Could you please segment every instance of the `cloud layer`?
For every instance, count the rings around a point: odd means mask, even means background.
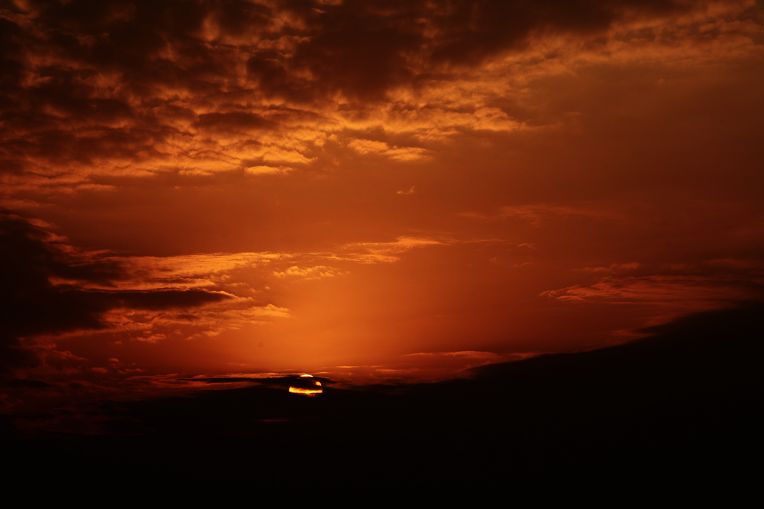
[[[218,292],[196,289],[112,290],[88,290],[82,284],[96,284],[108,287],[113,280],[124,276],[123,268],[112,260],[102,260],[95,256],[79,253],[41,227],[4,211],[0,217],[0,238],[2,245],[0,292],[2,296],[3,326],[0,332],[0,369],[4,370],[35,363],[28,351],[21,348],[20,338],[43,333],[58,333],[80,329],[98,329],[105,325],[103,317],[110,310],[121,308],[151,311],[194,308],[226,299],[231,296]],[[77,284],[54,284],[50,281],[56,278],[79,283]]]
[[[461,1],[198,0],[157,2],[120,0],[18,1],[0,5],[0,187],[3,312],[7,319],[0,347],[5,369],[23,366],[137,376],[138,370],[320,369],[337,364],[417,371],[415,364],[452,365],[508,358],[529,352],[573,350],[621,339],[648,323],[761,295],[764,220],[761,202],[764,117],[764,17],[761,4],[750,0]]]
[[[0,60],[3,134],[0,143],[0,170],[3,180],[17,191],[69,192],[73,189],[109,188],[103,177],[148,176],[165,173],[195,176],[238,171],[257,176],[281,175],[328,158],[327,152],[343,149],[400,162],[427,160],[438,142],[464,130],[508,132],[551,121],[508,106],[506,98],[523,96],[526,77],[561,70],[578,58],[621,57],[633,47],[671,49],[678,56],[709,54],[704,42],[714,42],[717,51],[736,51],[749,34],[756,34],[755,12],[749,2],[687,2],[678,0],[542,1],[389,2],[382,6],[360,1],[330,2],[258,2],[244,1],[145,2],[79,1],[65,2],[11,2],[0,10],[3,28]]]

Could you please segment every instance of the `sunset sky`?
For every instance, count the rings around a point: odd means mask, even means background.
[[[548,352],[584,350],[634,339],[642,329],[687,314],[763,297],[764,276],[764,5],[761,1],[607,0],[405,0],[384,2],[328,0],[176,1],[33,1],[0,1],[0,371],[14,377],[118,382],[172,373],[318,372],[350,380],[451,376],[466,368]]]

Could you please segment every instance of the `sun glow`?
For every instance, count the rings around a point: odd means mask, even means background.
[[[301,374],[299,383],[289,387],[289,393],[312,397],[323,393],[322,383],[318,380],[313,380],[313,376],[309,374]]]

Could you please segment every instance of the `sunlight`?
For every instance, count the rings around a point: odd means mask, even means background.
[[[323,393],[322,383],[318,380],[314,380],[312,375],[308,374],[301,374],[299,383],[289,386],[289,393],[312,397]]]

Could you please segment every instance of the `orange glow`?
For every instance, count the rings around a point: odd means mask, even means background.
[[[313,376],[309,374],[303,374],[299,376],[302,379],[306,379],[305,382],[301,382],[300,385],[294,385],[289,387],[289,393],[297,394],[312,397],[323,393],[322,383],[318,380],[312,380]]]
[[[306,389],[297,387],[289,386],[289,392],[294,394],[298,394],[312,397],[323,393],[323,390],[321,388],[315,389]]]
[[[172,7],[127,9],[115,0],[103,0],[92,14],[88,2],[16,2],[0,10],[5,36],[0,46],[4,101],[0,101],[0,269],[15,275],[0,281],[8,323],[0,325],[0,360],[31,379],[71,375],[94,384],[150,373],[273,372],[366,373],[393,379],[458,375],[480,365],[547,352],[574,351],[619,342],[670,318],[753,297],[764,273],[764,154],[760,140],[764,127],[764,10],[753,0],[710,0],[706,2],[579,2],[574,12],[562,2],[449,2],[414,0],[376,7],[373,2],[194,2],[194,9],[176,16]],[[290,393],[315,396],[324,388],[295,381]]]

